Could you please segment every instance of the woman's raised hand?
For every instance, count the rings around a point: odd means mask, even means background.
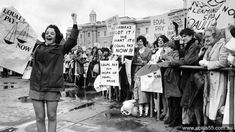
[[[72,18],[74,24],[77,24],[77,14],[75,13],[73,13],[71,14]]]

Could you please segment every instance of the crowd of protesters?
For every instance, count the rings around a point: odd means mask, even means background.
[[[86,78],[90,78],[86,80],[88,86],[93,86],[95,79],[99,74],[100,73],[100,69],[99,64],[100,60],[109,60],[109,58],[111,54],[111,50],[108,48],[99,48],[95,47],[91,48],[83,48],[79,47],[79,48],[75,50],[72,53],[72,51],[65,55],[64,62],[64,75],[65,81],[72,83],[75,83],[77,86],[82,87],[84,84],[84,76],[82,76],[86,73]],[[85,67],[88,66],[90,67]]]
[[[226,43],[230,40],[231,37],[235,37],[235,26],[230,25],[225,29],[219,30],[214,26],[205,29],[203,33],[195,33],[194,30],[188,28],[182,29],[178,35],[177,29],[175,35],[175,36],[170,39],[163,35],[158,36],[152,45],[150,44],[145,37],[141,35],[136,38],[136,43],[134,56],[125,56],[124,58],[132,59],[132,67],[131,71],[132,79],[132,85],[129,84],[125,68],[125,59],[123,59],[119,56],[112,54],[113,49],[112,44],[109,48],[103,47],[104,48],[92,47],[88,48],[80,47],[65,54],[64,61],[64,68],[63,72],[65,81],[72,83],[79,87],[94,87],[94,82],[96,78],[100,73],[100,67],[99,62],[103,60],[115,60],[119,61],[119,65],[120,87],[110,87],[111,93],[111,98],[119,95],[119,101],[123,101],[132,99],[136,100],[138,107],[138,117],[149,116],[150,109],[154,109],[154,112],[160,112],[160,120],[164,120],[164,124],[168,124],[169,127],[184,126],[189,126],[193,125],[197,126],[208,125],[216,125],[229,124],[227,117],[228,117],[228,112],[226,108],[228,104],[228,73],[213,69],[215,69],[232,66],[235,66],[235,56],[234,52],[225,48]],[[149,98],[151,93],[141,91],[141,85],[140,77],[135,73],[145,66],[159,63],[162,82],[163,91],[160,95],[155,93],[153,94],[153,98]],[[196,66],[201,66],[209,70],[207,72],[194,69],[183,69],[178,67],[183,65]],[[3,73],[3,77],[7,77],[5,67]],[[150,107],[150,100],[153,100],[154,105]],[[160,110],[158,110],[157,105],[160,105]],[[159,104],[157,104],[159,98],[160,99]]]
[[[195,33],[194,30],[187,28],[183,29],[172,38],[168,38],[164,35],[160,35],[153,44],[148,43],[147,39],[142,35],[137,37],[134,56],[125,56],[125,58],[132,59],[132,83],[130,86],[127,80],[124,62],[123,63],[121,57],[112,54],[112,46],[109,48],[100,48],[94,47],[85,49],[81,48],[66,55],[64,62],[64,75],[66,81],[74,82],[80,87],[84,86],[84,79],[86,79],[85,85],[92,87],[95,79],[100,73],[100,69],[99,64],[100,60],[118,60],[120,69],[119,73],[120,77],[120,101],[135,99],[138,105],[138,117],[149,116],[150,109],[154,109],[154,113],[158,111],[156,105],[158,95],[154,93],[153,98],[150,98],[150,93],[141,91],[140,87],[141,87],[140,77],[136,76],[135,73],[146,65],[157,64],[162,64],[160,70],[162,77],[162,82],[163,92],[160,96],[160,102],[161,110],[159,110],[160,114],[160,120],[164,120],[164,124],[167,124],[171,127],[193,125],[199,126],[206,125],[221,125],[226,122],[223,117],[227,116],[225,111],[226,97],[228,95],[227,84],[229,75],[221,71],[209,71],[211,70],[235,65],[234,53],[224,47],[231,37],[234,37],[235,26],[231,25],[226,29],[219,30],[214,26],[205,29],[204,33]],[[194,69],[183,69],[178,67],[183,65],[196,66],[201,66],[208,69],[208,72],[206,72]],[[154,102],[153,108],[150,108],[150,99]],[[83,65],[88,64],[86,69]],[[83,76],[85,72],[87,76]]]

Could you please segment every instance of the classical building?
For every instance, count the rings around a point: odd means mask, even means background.
[[[89,15],[90,19],[89,23],[87,23],[79,25],[79,31],[80,29],[78,40],[78,45],[88,47],[98,46],[99,47],[109,47],[112,43],[112,36],[109,36],[107,33],[107,29],[105,23],[105,21],[98,21],[96,20],[97,16],[94,10],[93,9]],[[136,36],[140,35],[149,36],[146,34],[149,34],[150,21],[149,17],[144,18],[140,19],[132,18],[126,16],[124,17],[119,17],[121,24],[132,24],[136,25]],[[67,32],[66,36],[68,35],[71,29],[68,29]]]

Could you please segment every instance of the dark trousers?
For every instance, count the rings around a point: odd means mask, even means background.
[[[181,97],[169,97],[168,100],[169,116],[169,117],[173,122],[177,123],[181,123],[182,121],[182,109],[180,105],[181,99]]]

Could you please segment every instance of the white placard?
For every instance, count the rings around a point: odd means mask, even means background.
[[[168,13],[166,13],[162,15],[159,15],[151,17],[151,25],[150,27],[151,31],[150,29],[151,34],[150,34],[153,38],[153,40],[157,40],[155,39],[161,35],[166,35],[167,37],[168,28],[171,25],[170,20],[168,16]]]
[[[126,55],[133,56],[134,54],[135,37],[136,26],[134,25],[119,25],[117,26],[116,26],[114,34],[112,44],[113,42],[113,54],[122,55]]]
[[[220,0],[219,1],[211,0],[195,0],[191,3],[187,16],[187,27],[194,29],[197,32],[202,32],[207,28],[209,27],[216,22],[217,19],[216,14],[218,10],[219,10],[222,5],[224,1]]]
[[[108,86],[102,85],[101,84],[101,77],[102,76],[98,75],[95,80],[94,83],[94,87],[96,91],[97,92],[106,91]]]
[[[119,86],[119,74],[118,65],[118,61],[100,61],[101,75],[100,73],[101,77],[101,85]]]
[[[231,37],[231,39],[226,43],[225,48],[226,48],[231,51],[234,52],[235,52],[235,38]]]
[[[0,36],[0,66],[4,67],[11,70],[22,74],[24,71],[28,62],[29,58],[37,39],[36,33],[26,21],[14,7],[6,7],[8,8],[3,8],[0,13],[0,31],[1,29]]]
[[[220,29],[228,27],[228,24],[230,24],[234,25],[235,17],[235,0],[227,0],[221,7],[216,14],[217,20],[217,26],[216,24],[217,28],[219,28]]]

